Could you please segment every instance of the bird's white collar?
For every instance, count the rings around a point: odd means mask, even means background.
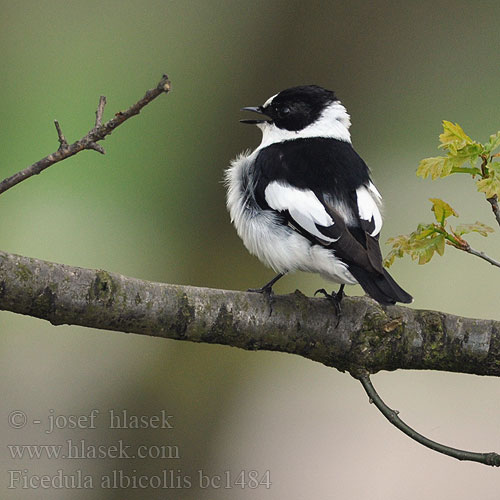
[[[257,125],[262,131],[262,141],[256,151],[273,144],[295,139],[300,139],[318,137],[331,138],[351,143],[349,128],[351,124],[350,117],[345,108],[339,101],[335,101],[327,107],[316,121],[303,129],[298,131],[291,131],[279,128],[273,123],[264,122]]]

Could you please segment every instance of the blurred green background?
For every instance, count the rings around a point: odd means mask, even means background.
[[[100,268],[149,280],[232,289],[263,285],[273,274],[245,251],[228,219],[222,178],[224,169],[236,154],[259,143],[260,131],[238,125],[241,106],[258,105],[286,86],[315,83],[335,90],[351,114],[353,144],[370,166],[385,201],[384,238],[413,230],[418,222],[431,220],[429,197],[444,197],[460,214],[463,222],[494,223],[488,205],[465,176],[432,183],[414,177],[420,158],[435,155],[442,118],[460,123],[471,137],[482,141],[499,129],[500,73],[499,2],[495,1],[244,1],[0,1],[1,177],[7,177],[58,148],[52,120],[58,118],[69,141],[80,138],[92,127],[98,96],[107,95],[106,119],[136,101],[167,72],[174,88],[105,140],[106,156],[86,151],[7,191],[0,199],[1,250],[83,267]],[[452,460],[421,448],[390,426],[368,401],[360,385],[348,376],[305,359],[277,353],[252,353],[222,346],[207,346],[72,327],[57,327],[32,319],[1,312],[1,498],[100,499],[374,499],[471,498],[498,499],[498,471]],[[389,405],[398,408],[407,421],[429,437],[454,446],[481,451],[500,450],[500,387],[497,379],[442,373],[395,372],[376,375],[373,380]],[[497,273],[486,263],[450,248],[423,268],[407,260],[396,262],[391,273],[415,296],[414,307],[438,309],[462,315],[499,319]],[[87,460],[12,459],[7,444],[63,444],[69,439],[87,444],[176,445],[181,459]],[[125,474],[155,476],[165,469],[192,479],[192,487],[161,489],[102,489],[99,477],[120,470]],[[13,469],[26,475],[55,475],[60,468],[68,476],[79,470],[93,477],[94,489],[76,489],[8,488]],[[127,410],[130,415],[156,415],[163,409],[173,417],[174,429],[110,430],[107,410]],[[233,481],[241,471],[270,472],[271,488],[198,488],[198,469],[211,477],[230,473]],[[101,410],[96,429],[62,429],[46,434],[49,415],[86,415],[93,409]],[[281,280],[275,291],[286,294],[299,287],[306,295],[327,284],[314,276],[299,274]],[[497,234],[485,240],[473,235],[470,244],[499,258]],[[8,414],[14,410],[24,411],[29,421],[24,430],[8,427]]]

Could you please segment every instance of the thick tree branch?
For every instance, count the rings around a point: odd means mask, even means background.
[[[83,137],[69,146],[63,134],[59,123],[55,121],[56,128],[60,145],[58,150],[17,173],[3,180],[0,184],[0,194],[28,178],[41,172],[52,165],[72,156],[86,149],[92,149],[104,154],[104,149],[98,142],[103,140],[125,121],[131,117],[138,114],[143,108],[162,93],[169,93],[171,86],[168,76],[164,75],[156,87],[147,91],[144,97],[124,111],[117,112],[114,117],[104,124],[102,124],[102,119],[104,108],[106,101],[105,97],[101,95],[96,113],[96,121],[94,127]]]
[[[83,269],[0,252],[0,309],[48,320],[55,325],[67,324],[197,342],[224,344],[250,350],[269,350],[297,354],[357,376],[382,370],[409,369],[432,369],[484,375],[500,376],[500,321],[463,318],[445,313],[392,306],[385,309],[369,298],[345,298],[342,303],[342,314],[339,325],[329,301],[319,298],[308,298],[299,292],[273,298],[272,305],[260,294],[148,282],[100,270]]]

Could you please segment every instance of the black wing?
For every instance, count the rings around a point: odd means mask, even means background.
[[[272,145],[260,151],[255,163],[257,183],[255,191],[257,203],[263,208],[277,211],[284,217],[283,221],[312,242],[332,249],[337,257],[343,261],[368,294],[383,304],[411,301],[411,297],[399,287],[383,268],[381,252],[378,241],[382,220],[379,209],[380,196],[370,179],[369,169],[349,143],[332,139],[315,138],[290,141]]]

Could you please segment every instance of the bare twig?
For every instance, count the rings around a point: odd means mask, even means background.
[[[102,120],[103,116],[104,108],[106,104],[106,97],[104,96],[100,96],[98,107],[96,111],[96,117],[95,126],[94,128],[96,129],[102,125]]]
[[[474,452],[453,448],[436,442],[422,435],[406,424],[399,416],[399,412],[388,407],[379,395],[371,383],[369,375],[365,374],[359,377],[359,379],[370,399],[385,417],[393,425],[412,439],[426,447],[438,452],[462,461],[472,461],[495,467],[500,466],[500,455],[494,452],[484,453]]]
[[[59,149],[64,149],[68,147],[68,143],[62,131],[59,123],[58,120],[54,120],[55,127],[58,135],[58,138],[60,145]]]
[[[91,130],[94,132],[98,130],[102,126],[102,122],[104,110],[106,103],[106,96],[100,96],[98,105],[95,115],[96,113],[95,127]],[[89,149],[92,149],[102,154],[105,154],[105,150],[101,145],[96,142],[91,142],[88,146]]]
[[[500,267],[500,262],[490,257],[482,251],[478,251],[472,248],[468,242],[459,235],[452,231],[452,234],[448,233],[445,228],[441,228],[440,232],[445,235],[446,240],[447,239],[446,243],[458,249],[480,258],[497,267]]]
[[[499,208],[497,196],[496,195],[490,198],[487,198],[487,200],[490,204],[495,217],[497,222],[500,227],[500,208]]]
[[[478,251],[468,245],[465,247],[456,247],[468,253],[478,257],[484,260],[497,267],[500,267],[500,261],[498,261],[490,257],[486,254],[484,252]]]
[[[96,118],[95,127],[88,132],[83,138],[70,145],[68,145],[64,136],[58,123],[56,121],[56,127],[58,134],[60,146],[58,150],[17,173],[3,180],[0,184],[0,194],[28,178],[41,172],[52,165],[76,154],[85,149],[92,149],[104,154],[104,149],[97,143],[113,132],[114,129],[133,116],[138,114],[143,108],[162,93],[168,93],[171,89],[171,85],[168,78],[165,74],[156,87],[147,91],[144,97],[124,111],[117,112],[114,117],[104,124],[102,124],[102,118],[105,102],[105,98],[101,97],[99,103],[96,113]]]

